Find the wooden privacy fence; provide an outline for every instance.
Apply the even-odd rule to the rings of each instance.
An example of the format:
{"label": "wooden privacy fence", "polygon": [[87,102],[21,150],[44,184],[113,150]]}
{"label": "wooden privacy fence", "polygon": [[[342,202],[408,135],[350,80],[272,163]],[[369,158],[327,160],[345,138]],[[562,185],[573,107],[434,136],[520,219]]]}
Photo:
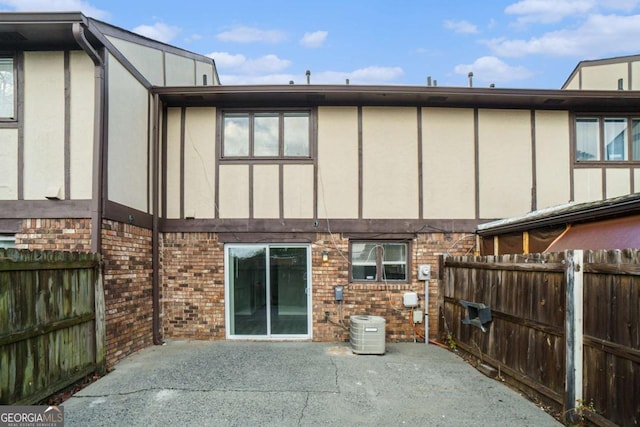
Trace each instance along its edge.
{"label": "wooden privacy fence", "polygon": [[103,371],[105,364],[104,300],[99,256],[97,254],[0,249],[0,404],[13,404],[20,405],[33,404],[95,371]]}
{"label": "wooden privacy fence", "polygon": [[[442,260],[444,269],[440,292],[440,334],[463,351],[475,357],[481,365],[492,367],[490,371],[532,396],[562,411],[565,422],[576,423],[583,417],[598,425],[640,425],[640,250],[616,250],[612,251],[568,251],[564,253],[492,256],[488,257],[447,257]],[[492,320],[484,325],[485,332],[468,321],[470,311],[461,302],[484,304],[490,308]]]}

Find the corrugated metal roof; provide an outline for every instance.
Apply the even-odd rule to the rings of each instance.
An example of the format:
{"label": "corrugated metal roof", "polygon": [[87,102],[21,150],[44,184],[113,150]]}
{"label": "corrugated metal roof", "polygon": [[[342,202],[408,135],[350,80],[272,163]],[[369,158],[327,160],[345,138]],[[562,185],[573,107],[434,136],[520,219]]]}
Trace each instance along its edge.
{"label": "corrugated metal roof", "polygon": [[550,245],[545,252],[558,252],[566,250],[580,249],[587,250],[606,250],[617,249],[640,248],[640,215],[624,217],[575,225]]}

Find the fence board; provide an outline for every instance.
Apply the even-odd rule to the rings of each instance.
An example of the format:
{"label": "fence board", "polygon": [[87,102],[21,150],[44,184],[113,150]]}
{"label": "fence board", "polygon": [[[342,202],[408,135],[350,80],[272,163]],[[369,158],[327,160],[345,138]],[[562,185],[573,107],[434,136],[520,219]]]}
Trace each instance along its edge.
{"label": "fence board", "polygon": [[103,336],[96,337],[96,319],[95,308],[102,295],[95,292],[96,283],[101,281],[100,262],[98,255],[71,253],[8,250],[0,249],[0,404],[33,404],[59,389],[71,384],[92,372],[103,368],[103,359],[96,357],[96,344],[103,340]]}
{"label": "fence board", "polygon": [[[524,390],[549,403],[554,402],[560,406],[564,400],[565,356],[565,321],[566,257],[564,253],[488,257],[448,257],[443,260],[443,279],[440,311],[443,315],[440,324],[442,336],[450,335],[459,348],[494,366]],[[586,413],[586,418],[597,425],[640,425],[640,307],[640,251],[636,249],[610,251],[585,251],[583,273],[584,288],[583,317],[584,344],[583,405],[594,407],[595,413]],[[460,323],[466,314],[459,303],[461,299],[491,306],[493,319],[485,334],[480,329]]]}

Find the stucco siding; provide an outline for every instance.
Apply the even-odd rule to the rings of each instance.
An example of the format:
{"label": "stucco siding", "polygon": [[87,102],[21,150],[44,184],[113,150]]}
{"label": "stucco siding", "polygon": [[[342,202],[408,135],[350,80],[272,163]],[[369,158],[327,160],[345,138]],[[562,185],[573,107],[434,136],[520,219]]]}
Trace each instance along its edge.
{"label": "stucco siding", "polygon": [[566,111],[536,111],[535,116],[536,177],[536,185],[537,209],[553,206],[566,203],[570,200],[570,153],[569,116]]}
{"label": "stucco siding", "polygon": [[359,189],[358,160],[358,113],[356,107],[319,107],[318,112],[318,216],[325,218],[358,218]]}
{"label": "stucco siding", "polygon": [[474,122],[473,109],[452,109],[424,108],[422,116],[423,166],[424,218],[475,218],[475,167],[474,144]]}
{"label": "stucco siding", "polygon": [[200,61],[195,61],[196,71],[196,78],[195,85],[199,86],[203,86],[203,75],[206,75],[207,85],[209,86],[218,84],[215,80],[213,65],[212,63],[207,63]]}
{"label": "stucco siding", "polygon": [[25,52],[24,57],[24,199],[42,200],[52,191],[56,193],[60,190],[64,197],[65,174],[64,167],[65,113],[65,85],[64,52]]}
{"label": "stucco siding", "polygon": [[631,65],[631,74],[632,90],[640,90],[640,61],[634,61]]}
{"label": "stucco siding", "polygon": [[624,87],[626,90],[628,79],[628,64],[626,63],[618,63],[602,65],[598,65],[583,67],[582,72],[582,90],[618,90],[618,79],[622,78],[624,81]]}
{"label": "stucco siding", "polygon": [[70,52],[70,177],[70,199],[90,199],[92,195],[94,124],[95,100],[95,76],[94,65],[90,59],[83,51]]}
{"label": "stucco siding", "polygon": [[610,198],[629,194],[631,181],[630,173],[629,169],[614,168],[606,169],[606,198]]}
{"label": "stucco siding", "polygon": [[574,169],[574,201],[578,203],[599,200],[603,199],[603,192],[602,173],[601,169]]}
{"label": "stucco siding", "polygon": [[285,218],[313,218],[314,214],[314,190],[313,165],[285,165],[283,169],[283,213]]}
{"label": "stucco siding", "polygon": [[249,165],[221,165],[219,168],[219,186],[220,190],[219,199],[219,214],[220,218],[249,218]]}
{"label": "stucco siding", "polygon": [[185,215],[200,218],[213,218],[215,214],[215,144],[216,108],[190,108],[186,110],[185,125],[185,145],[184,149],[185,163]]}
{"label": "stucco siding", "polygon": [[180,204],[181,196],[180,192],[181,174],[181,164],[180,160],[181,156],[181,108],[168,108],[167,113],[166,160],[167,169],[166,174],[166,206],[167,212],[163,214],[168,218],[173,219],[180,218],[181,208]]}
{"label": "stucco siding", "polygon": [[255,165],[253,168],[253,212],[254,218],[279,218],[280,214],[279,208],[280,204],[279,165]]}
{"label": "stucco siding", "polygon": [[18,163],[18,133],[17,129],[0,129],[0,200],[13,200],[17,199]]}
{"label": "stucco siding", "polygon": [[419,195],[418,186],[417,108],[409,108],[365,107],[363,111],[363,213],[363,218],[418,218]]}
{"label": "stucco siding", "polygon": [[110,36],[107,37],[114,45],[151,84],[158,86],[164,86],[164,72],[163,55],[162,51],[130,42]]}
{"label": "stucco siding", "polygon": [[166,86],[192,86],[196,83],[194,81],[195,75],[195,67],[194,60],[169,53],[165,53],[166,81]]}
{"label": "stucco siding", "polygon": [[109,98],[108,145],[108,196],[109,200],[146,212],[148,203],[147,199],[148,133],[149,96],[146,89],[135,80],[118,61],[110,57],[108,63],[109,86],[108,94]]}
{"label": "stucco siding", "polygon": [[480,218],[502,218],[522,214],[531,210],[532,167],[531,140],[531,111],[511,110],[479,110],[478,122]]}

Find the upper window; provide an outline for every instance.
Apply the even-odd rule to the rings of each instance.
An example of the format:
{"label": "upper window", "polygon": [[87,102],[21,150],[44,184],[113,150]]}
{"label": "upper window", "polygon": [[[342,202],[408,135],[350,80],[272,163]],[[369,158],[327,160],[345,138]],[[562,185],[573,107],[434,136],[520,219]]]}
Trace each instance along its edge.
{"label": "upper window", "polygon": [[350,250],[351,262],[351,281],[358,281],[383,282],[390,281],[408,281],[408,243],[404,242],[352,242]]}
{"label": "upper window", "polygon": [[307,158],[311,157],[310,140],[310,115],[308,111],[289,111],[285,112],[224,112],[223,117],[223,130],[222,157],[227,158],[250,158],[254,159],[285,158]]}
{"label": "upper window", "polygon": [[11,119],[15,118],[15,78],[14,61],[13,57],[0,57],[0,119]]}
{"label": "upper window", "polygon": [[576,119],[576,161],[640,161],[640,118],[622,117],[581,117]]}

